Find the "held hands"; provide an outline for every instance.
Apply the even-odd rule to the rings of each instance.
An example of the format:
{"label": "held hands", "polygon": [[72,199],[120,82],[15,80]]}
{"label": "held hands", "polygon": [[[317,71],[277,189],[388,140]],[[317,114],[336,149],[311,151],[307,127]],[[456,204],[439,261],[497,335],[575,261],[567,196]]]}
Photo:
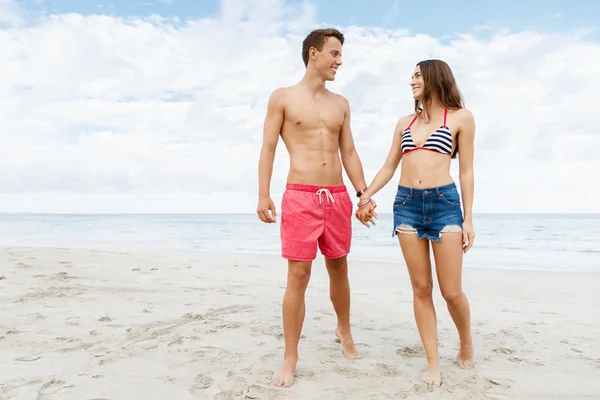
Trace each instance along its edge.
{"label": "held hands", "polygon": [[276,223],[276,209],[274,204],[270,197],[260,197],[257,208],[257,214],[259,218],[262,222],[269,223]]}
{"label": "held hands", "polygon": [[356,218],[364,225],[370,228],[369,223],[376,225],[373,218],[377,219],[378,217],[375,209],[377,206],[376,202],[371,198],[367,197],[361,197],[358,204],[358,207],[355,213]]}

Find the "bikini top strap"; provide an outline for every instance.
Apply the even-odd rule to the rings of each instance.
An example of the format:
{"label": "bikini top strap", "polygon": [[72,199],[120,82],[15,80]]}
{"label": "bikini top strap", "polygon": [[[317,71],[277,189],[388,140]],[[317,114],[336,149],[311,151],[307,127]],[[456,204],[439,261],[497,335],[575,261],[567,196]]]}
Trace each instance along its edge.
{"label": "bikini top strap", "polygon": [[410,123],[406,129],[409,129],[413,124],[418,117],[418,114],[415,114],[415,116]]}
{"label": "bikini top strap", "polygon": [[446,107],[444,111],[444,118],[443,127],[446,128],[447,128],[446,122],[447,118],[447,114],[448,108]]}

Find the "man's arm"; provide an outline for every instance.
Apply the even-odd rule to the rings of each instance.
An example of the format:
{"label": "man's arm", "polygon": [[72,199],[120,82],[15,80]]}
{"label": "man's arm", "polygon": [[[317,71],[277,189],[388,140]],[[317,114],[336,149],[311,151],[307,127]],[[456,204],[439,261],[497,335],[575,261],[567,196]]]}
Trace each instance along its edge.
{"label": "man's arm", "polygon": [[472,113],[464,108],[461,112],[461,127],[458,135],[459,157],[459,175],[464,212],[464,218],[465,222],[472,222],[472,211],[474,192],[474,148],[475,122]]}
{"label": "man's arm", "polygon": [[342,126],[339,138],[341,159],[345,170],[356,192],[367,187],[365,182],[364,173],[360,159],[356,150],[350,125],[351,114],[348,100],[340,95],[344,106],[345,116]]}
{"label": "man's arm", "polygon": [[284,89],[280,88],[271,93],[267,106],[267,111],[263,128],[263,139],[258,166],[258,181],[259,199],[257,213],[260,219],[264,222],[275,222],[276,212],[275,207],[270,197],[270,186],[272,175],[276,149],[284,118],[284,100],[283,102]]}

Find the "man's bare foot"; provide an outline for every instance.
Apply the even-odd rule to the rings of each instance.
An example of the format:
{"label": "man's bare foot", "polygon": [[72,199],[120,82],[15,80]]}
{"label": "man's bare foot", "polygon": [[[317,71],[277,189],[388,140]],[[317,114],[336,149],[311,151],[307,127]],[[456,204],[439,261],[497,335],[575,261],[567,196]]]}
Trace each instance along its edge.
{"label": "man's bare foot", "polygon": [[457,358],[457,362],[460,367],[464,369],[474,369],[474,352],[472,343],[465,345],[461,345]]}
{"label": "man's bare foot", "polygon": [[274,375],[271,382],[273,386],[289,388],[293,384],[295,371],[296,369],[297,359],[288,358],[284,360],[283,364],[279,372]]}
{"label": "man's bare foot", "polygon": [[436,386],[441,386],[441,375],[439,365],[439,363],[428,363],[427,367],[421,378],[423,382],[429,385]]}
{"label": "man's bare foot", "polygon": [[351,334],[345,334],[347,335],[342,334],[340,328],[338,327],[335,332],[336,337],[340,340],[343,348],[343,352],[344,356],[350,359],[358,359],[363,358],[359,352],[356,348]]}

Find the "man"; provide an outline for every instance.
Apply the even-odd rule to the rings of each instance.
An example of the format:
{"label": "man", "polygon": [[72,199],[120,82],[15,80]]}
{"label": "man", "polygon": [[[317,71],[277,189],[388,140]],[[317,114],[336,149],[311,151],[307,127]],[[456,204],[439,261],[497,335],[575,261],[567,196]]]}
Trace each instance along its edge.
{"label": "man", "polygon": [[283,320],[285,347],[284,360],[281,370],[273,376],[274,386],[288,387],[292,385],[298,359],[298,346],[305,314],[305,291],[310,278],[312,261],[317,257],[317,246],[324,256],[330,280],[330,297],[337,316],[336,335],[343,347],[343,354],[352,360],[361,357],[353,342],[350,325],[350,291],[347,272],[347,255],[350,250],[352,231],[352,200],[343,183],[342,164],[359,198],[366,186],[361,162],[355,148],[350,126],[350,108],[347,99],[325,89],[325,82],[334,80],[337,70],[342,64],[341,58],[344,35],[335,29],[319,29],[310,33],[303,42],[302,56],[306,69],[304,77],[294,86],[276,89],[269,98],[264,126],[262,146],[259,163],[259,197],[257,214],[264,223],[276,222],[276,208],[270,197],[270,185],[276,148],[280,134],[289,153],[290,163],[286,189],[282,197],[281,226],[282,256],[288,260],[288,280],[283,302]]}

